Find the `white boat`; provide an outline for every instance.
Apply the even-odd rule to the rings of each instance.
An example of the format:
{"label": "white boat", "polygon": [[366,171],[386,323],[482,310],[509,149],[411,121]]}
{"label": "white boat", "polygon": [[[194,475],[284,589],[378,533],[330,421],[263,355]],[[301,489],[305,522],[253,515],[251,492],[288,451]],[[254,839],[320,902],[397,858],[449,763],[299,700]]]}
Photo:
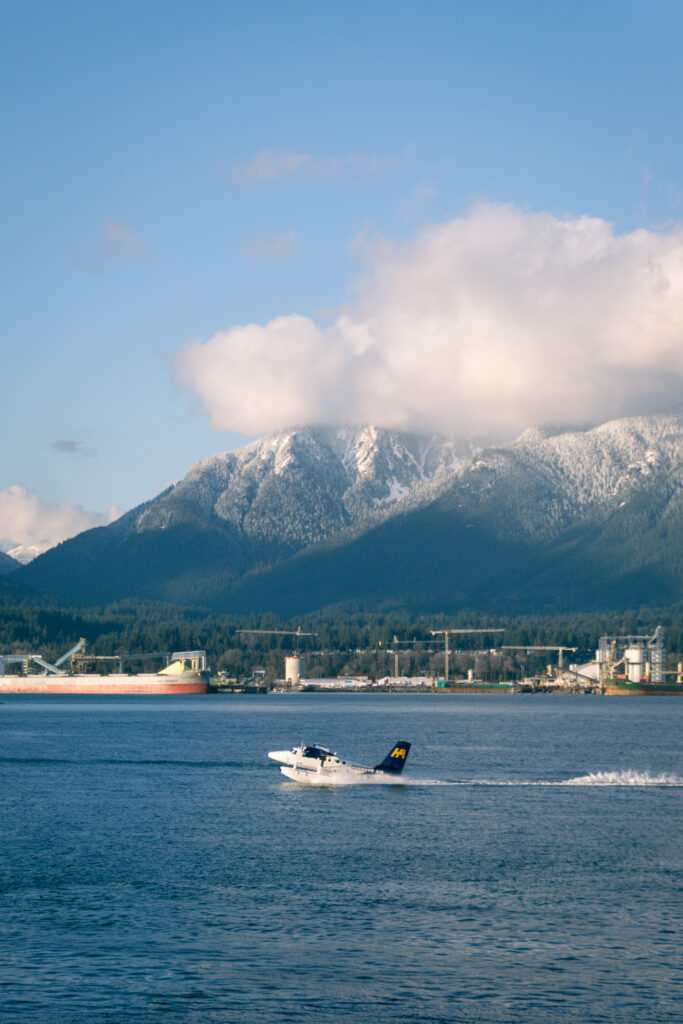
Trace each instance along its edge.
{"label": "white boat", "polygon": [[270,751],[267,757],[280,763],[280,770],[286,777],[298,782],[320,784],[325,782],[343,781],[343,776],[385,776],[389,779],[399,776],[405,765],[411,744],[406,741],[398,741],[380,764],[372,766],[362,764],[342,758],[328,748],[320,744],[305,745],[302,740],[300,745],[289,750]]}

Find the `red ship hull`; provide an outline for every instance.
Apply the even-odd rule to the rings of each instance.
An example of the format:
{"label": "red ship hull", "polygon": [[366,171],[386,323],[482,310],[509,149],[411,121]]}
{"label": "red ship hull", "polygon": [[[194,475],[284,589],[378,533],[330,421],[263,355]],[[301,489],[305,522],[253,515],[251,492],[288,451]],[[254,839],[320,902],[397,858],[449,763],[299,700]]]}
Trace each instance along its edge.
{"label": "red ship hull", "polygon": [[132,676],[114,675],[106,676],[84,675],[80,676],[51,677],[45,676],[0,676],[0,694],[56,694],[145,695],[204,694],[208,692],[208,679],[197,675],[175,678],[171,676],[146,675]]}

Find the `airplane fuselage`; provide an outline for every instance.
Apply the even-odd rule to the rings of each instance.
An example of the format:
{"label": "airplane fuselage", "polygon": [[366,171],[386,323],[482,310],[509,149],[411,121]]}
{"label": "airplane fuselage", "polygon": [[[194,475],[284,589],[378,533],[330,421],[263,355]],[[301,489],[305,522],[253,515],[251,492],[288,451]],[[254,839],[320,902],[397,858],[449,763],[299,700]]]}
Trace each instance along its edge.
{"label": "airplane fuselage", "polygon": [[286,777],[299,782],[321,783],[327,780],[332,782],[345,775],[358,776],[375,776],[396,777],[402,771],[410,746],[406,741],[399,741],[381,764],[374,766],[366,765],[342,758],[327,748],[319,744],[307,745],[302,742],[299,746],[290,749],[269,752],[268,757],[280,763],[280,770]]}

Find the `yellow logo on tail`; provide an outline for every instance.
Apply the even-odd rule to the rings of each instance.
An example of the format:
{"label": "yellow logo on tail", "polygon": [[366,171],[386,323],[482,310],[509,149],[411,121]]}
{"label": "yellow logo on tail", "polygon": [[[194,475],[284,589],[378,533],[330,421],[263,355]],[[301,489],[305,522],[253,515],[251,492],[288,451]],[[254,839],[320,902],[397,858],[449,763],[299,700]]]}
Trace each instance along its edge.
{"label": "yellow logo on tail", "polygon": [[396,747],[392,752],[390,756],[392,758],[398,758],[405,759],[406,755],[406,751],[405,748],[400,748]]}

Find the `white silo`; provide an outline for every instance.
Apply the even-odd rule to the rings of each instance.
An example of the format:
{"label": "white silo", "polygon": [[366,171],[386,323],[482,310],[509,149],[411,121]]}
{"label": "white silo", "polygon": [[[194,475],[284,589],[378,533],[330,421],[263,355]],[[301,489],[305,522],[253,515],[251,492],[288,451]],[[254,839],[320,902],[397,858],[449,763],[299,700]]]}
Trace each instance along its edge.
{"label": "white silo", "polygon": [[644,653],[642,646],[627,647],[624,653],[624,659],[627,678],[631,682],[640,682],[645,672]]}
{"label": "white silo", "polygon": [[305,669],[304,660],[297,656],[291,656],[285,658],[285,681],[287,685],[298,685],[301,680],[305,675]]}

